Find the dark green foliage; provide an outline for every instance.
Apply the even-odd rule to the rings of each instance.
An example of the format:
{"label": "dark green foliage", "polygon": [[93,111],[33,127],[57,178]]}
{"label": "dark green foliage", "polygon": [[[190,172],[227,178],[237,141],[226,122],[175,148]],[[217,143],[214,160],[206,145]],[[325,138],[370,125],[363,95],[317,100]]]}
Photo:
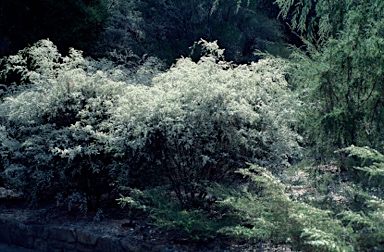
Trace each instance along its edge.
{"label": "dark green foliage", "polygon": [[341,220],[331,211],[315,207],[309,204],[293,200],[288,196],[286,186],[277,178],[265,169],[254,165],[237,171],[247,182],[240,185],[230,187],[217,184],[213,185],[209,188],[210,197],[214,199],[208,207],[204,208],[186,210],[181,208],[174,198],[169,196],[165,190],[161,188],[143,191],[133,190],[130,196],[120,198],[118,202],[129,209],[140,209],[146,211],[152,219],[154,224],[162,228],[177,232],[177,238],[195,241],[207,241],[219,235],[241,242],[246,242],[252,244],[271,241],[276,244],[288,244],[301,251],[353,251],[354,235],[349,226],[344,226]]}
{"label": "dark green foliage", "polygon": [[384,191],[379,189],[383,187],[384,181],[384,155],[377,151],[368,147],[362,147],[351,146],[340,151],[350,154],[348,156],[351,160],[353,157],[353,167],[357,172],[359,178],[358,181],[365,189],[370,188],[376,188],[377,193],[379,193],[375,195],[384,198]]}
{"label": "dark green foliage", "polygon": [[226,59],[240,63],[247,63],[258,58],[254,54],[255,50],[268,51],[277,54],[284,51],[284,38],[280,24],[274,18],[269,18],[260,1],[247,1],[227,0],[223,1],[207,0],[168,1],[136,0],[134,1],[117,1],[113,6],[108,26],[101,36],[96,49],[102,56],[107,52],[116,50],[120,53],[126,52],[128,48],[138,55],[148,54],[156,56],[166,61],[169,66],[181,55],[187,56],[190,52],[189,48],[193,43],[201,38],[211,41],[218,40],[226,50]]}
{"label": "dark green foliage", "polygon": [[138,210],[148,214],[151,220],[150,221],[157,226],[170,231],[170,234],[175,241],[183,241],[187,240],[193,242],[212,241],[216,236],[219,229],[227,225],[231,220],[227,218],[221,218],[218,214],[213,211],[198,209],[183,209],[177,200],[169,194],[168,189],[161,187],[158,187],[144,191],[131,190],[130,196],[121,197],[118,201],[121,206],[124,207],[132,212]]}
{"label": "dark green foliage", "polygon": [[75,0],[65,1],[43,0],[28,1],[26,0],[3,0],[0,4],[0,38],[0,56],[9,55],[41,39],[51,39],[62,51],[66,52],[69,47],[75,47],[82,50],[87,50],[89,45],[94,42],[102,28],[105,21],[108,15],[106,3],[102,0]]}
{"label": "dark green foliage", "polygon": [[[127,208],[131,218],[139,209],[158,226],[178,233],[177,238],[198,241],[210,241],[219,235],[240,241],[286,243],[302,251],[379,251],[384,250],[383,155],[374,149],[351,146],[338,151],[349,173],[341,173],[339,168],[326,169],[322,166],[298,169],[298,174],[308,174],[294,182],[282,171],[301,155],[301,138],[295,131],[298,127],[306,136],[306,142],[323,161],[337,148],[356,143],[382,148],[382,55],[382,28],[380,15],[374,15],[372,10],[382,8],[381,4],[356,3],[352,1],[334,6],[346,8],[342,15],[335,10],[335,17],[345,19],[344,25],[318,31],[320,42],[313,44],[306,38],[307,52],[295,54],[294,62],[287,67],[288,61],[271,57],[245,65],[236,65],[224,60],[224,51],[214,42],[200,41],[194,44],[201,49],[197,58],[181,58],[166,72],[158,72],[159,61],[152,57],[139,59],[132,51],[115,51],[112,57],[129,68],[115,66],[111,61],[84,59],[79,51],[71,49],[65,58],[49,40],[44,40],[2,60],[0,73],[4,81],[16,83],[3,87],[0,105],[0,185],[22,190],[31,204],[54,198],[69,209],[93,210],[99,207],[101,195],[124,191],[118,202]],[[232,19],[244,11],[256,3],[213,1],[210,16]],[[313,10],[323,14],[319,1]],[[287,76],[292,84],[293,92],[288,88]],[[142,13],[132,10],[139,17]],[[307,13],[310,20],[314,13]],[[319,18],[317,26],[323,24]]]}
{"label": "dark green foliage", "polygon": [[[293,26],[302,32],[307,46],[305,55],[300,53],[296,54],[296,68],[293,72],[291,82],[299,88],[308,106],[307,116],[304,122],[308,138],[314,140],[310,144],[314,147],[316,155],[323,161],[332,156],[335,149],[342,148],[352,145],[367,145],[380,150],[383,148],[383,96],[383,73],[384,58],[382,52],[384,47],[383,32],[384,23],[382,14],[384,6],[382,1],[320,1],[315,4],[311,1],[304,1],[304,5],[293,6],[291,1],[277,1],[282,8],[282,14],[286,16],[292,6],[294,15],[292,19]],[[315,14],[310,14],[309,10],[314,10]],[[345,157],[340,156],[342,163]],[[306,22],[308,18],[313,21]]]}
{"label": "dark green foliage", "polygon": [[340,151],[348,153],[348,158],[358,158],[358,165],[354,166],[353,168],[360,172],[363,178],[358,181],[359,185],[354,196],[355,201],[350,207],[350,211],[345,211],[342,215],[345,223],[354,230],[355,246],[357,250],[364,250],[374,248],[377,250],[384,250],[384,221],[383,217],[384,211],[384,192],[383,188],[384,176],[384,155],[376,150],[366,147],[361,147],[351,146]]}

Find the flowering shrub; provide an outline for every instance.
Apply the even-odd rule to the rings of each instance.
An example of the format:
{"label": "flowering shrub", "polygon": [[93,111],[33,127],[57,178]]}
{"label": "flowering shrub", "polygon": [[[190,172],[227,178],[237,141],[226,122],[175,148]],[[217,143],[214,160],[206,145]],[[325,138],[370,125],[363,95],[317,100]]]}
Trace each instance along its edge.
{"label": "flowering shrub", "polygon": [[7,61],[11,65],[4,71],[20,71],[24,86],[13,86],[13,91],[6,92],[0,107],[1,134],[4,175],[8,182],[23,189],[32,201],[60,193],[59,197],[73,206],[72,198],[79,202],[87,202],[88,207],[95,208],[101,195],[120,186],[143,188],[159,185],[169,185],[183,206],[190,207],[207,196],[207,188],[212,182],[229,183],[235,176],[233,171],[249,162],[275,169],[289,165],[288,158],[299,154],[298,135],[293,131],[298,103],[289,91],[284,76],[284,62],[277,59],[267,59],[248,65],[235,65],[223,60],[223,50],[219,49],[216,43],[201,42],[206,55],[196,63],[188,58],[182,58],[169,71],[159,74],[157,70],[147,71],[148,65],[136,71],[120,69],[109,62],[84,59],[79,51],[71,50],[68,57],[61,56],[51,41],[43,40]]}
{"label": "flowering shrub", "polygon": [[24,86],[14,86],[7,93],[0,106],[2,130],[2,152],[4,167],[4,176],[8,182],[20,187],[28,197],[31,202],[48,197],[55,196],[59,191],[64,199],[70,199],[72,195],[84,195],[87,199],[88,207],[95,207],[101,194],[108,192],[113,181],[112,173],[115,161],[104,151],[103,134],[99,129],[99,123],[107,118],[107,111],[113,107],[114,102],[126,83],[111,80],[112,75],[107,72],[93,70],[92,63],[84,59],[79,51],[71,50],[68,57],[62,57],[51,42],[45,40],[38,43],[15,56],[11,56],[8,62],[13,62],[14,70],[11,63],[6,71],[19,71]]}
{"label": "flowering shrub", "polygon": [[168,71],[155,77],[152,86],[129,86],[118,101],[111,115],[107,128],[112,128],[113,141],[109,143],[126,158],[128,165],[133,165],[131,171],[151,183],[169,183],[183,205],[187,205],[195,200],[204,199],[207,195],[205,188],[212,182],[229,182],[233,177],[233,171],[249,162],[273,168],[283,167],[289,165],[288,158],[299,154],[298,136],[292,129],[299,104],[291,94],[284,78],[283,62],[277,59],[267,59],[248,65],[235,65],[221,60],[223,51],[218,49],[217,44],[201,41],[207,54],[197,64],[189,58],[182,58]]}

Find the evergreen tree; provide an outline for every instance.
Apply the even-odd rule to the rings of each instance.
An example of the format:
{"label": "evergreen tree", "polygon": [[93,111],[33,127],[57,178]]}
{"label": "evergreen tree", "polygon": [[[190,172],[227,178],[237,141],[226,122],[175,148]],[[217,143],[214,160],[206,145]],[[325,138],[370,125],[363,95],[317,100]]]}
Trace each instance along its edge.
{"label": "evergreen tree", "polygon": [[317,153],[324,158],[324,153],[331,154],[337,148],[341,148],[351,145],[368,145],[379,150],[383,150],[383,104],[384,88],[383,81],[384,59],[383,53],[384,43],[384,3],[378,0],[362,1],[351,0],[339,1],[288,1],[278,0],[282,16],[291,18],[292,27],[301,33],[302,37],[306,44],[305,54],[298,55],[296,78],[294,82],[305,91],[307,101],[310,106],[309,115],[310,134],[319,148]]}

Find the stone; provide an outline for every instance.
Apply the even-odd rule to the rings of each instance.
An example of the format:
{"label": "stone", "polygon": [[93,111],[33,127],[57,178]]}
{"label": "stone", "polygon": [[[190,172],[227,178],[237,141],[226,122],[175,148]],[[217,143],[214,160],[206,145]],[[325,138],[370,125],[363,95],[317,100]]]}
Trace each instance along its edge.
{"label": "stone", "polygon": [[49,250],[53,248],[59,249],[63,249],[64,245],[63,241],[53,240],[48,240],[48,244]]}
{"label": "stone", "polygon": [[71,250],[75,250],[76,248],[76,243],[64,243],[63,246],[65,249],[65,251]]}
{"label": "stone", "polygon": [[48,230],[49,235],[49,239],[63,241],[70,243],[72,243],[76,242],[75,230],[73,228],[61,227],[50,227]]}
{"label": "stone", "polygon": [[52,252],[64,252],[64,249],[62,248],[49,248],[49,250],[47,251]]}
{"label": "stone", "polygon": [[78,242],[86,245],[90,245],[92,246],[96,245],[98,238],[95,234],[88,232],[80,230],[78,230],[77,233],[77,240]]}
{"label": "stone", "polygon": [[153,245],[152,252],[163,252],[168,248],[164,245],[155,245],[154,247]]}
{"label": "stone", "polygon": [[27,234],[30,238],[30,236],[37,238],[41,238],[46,239],[48,236],[47,228],[46,228],[42,225],[37,225],[31,224],[33,225],[27,225]]}
{"label": "stone", "polygon": [[134,239],[125,238],[120,241],[121,245],[127,252],[144,251],[153,251],[154,246],[148,243]]}
{"label": "stone", "polygon": [[120,252],[124,251],[117,239],[110,237],[99,237],[97,244],[94,251],[99,252],[106,252],[104,251],[113,252]]}
{"label": "stone", "polygon": [[33,248],[39,251],[47,251],[48,247],[48,245],[46,241],[41,239],[37,239],[34,241],[34,245]]}
{"label": "stone", "polygon": [[30,243],[28,238],[27,231],[27,226],[21,223],[13,223],[10,228],[10,232],[11,244],[15,244],[14,245],[28,248],[32,248],[33,247],[33,243]]}
{"label": "stone", "polygon": [[120,240],[121,245],[126,251],[127,252],[131,252],[138,251],[137,248],[137,242],[131,239],[127,238]]}
{"label": "stone", "polygon": [[77,244],[76,246],[76,250],[79,252],[92,252],[95,250],[91,247],[83,244]]}
{"label": "stone", "polygon": [[11,243],[10,230],[10,223],[8,221],[4,220],[0,220],[0,227],[1,225],[0,232],[0,242],[4,243],[9,244]]}

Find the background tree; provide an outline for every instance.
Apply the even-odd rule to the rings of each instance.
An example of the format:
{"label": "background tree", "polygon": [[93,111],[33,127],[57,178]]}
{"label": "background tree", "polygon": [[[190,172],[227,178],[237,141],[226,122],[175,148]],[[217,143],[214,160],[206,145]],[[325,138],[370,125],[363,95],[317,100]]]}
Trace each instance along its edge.
{"label": "background tree", "polygon": [[[281,24],[275,18],[270,18],[265,9],[267,5],[265,1],[247,1],[227,0],[223,1],[211,0],[165,1],[135,0],[133,1],[116,1],[111,9],[111,16],[106,30],[102,33],[99,41],[94,50],[101,55],[114,50],[125,53],[128,46],[134,54],[140,55],[147,54],[156,56],[164,60],[169,64],[174,63],[175,59],[181,55],[187,56],[191,53],[189,47],[201,38],[211,41],[218,40],[226,50],[225,58],[242,64],[257,59],[254,53],[256,49],[263,51],[267,50],[277,54],[285,54],[283,42],[285,41],[284,34]],[[273,9],[270,2],[268,8]],[[132,55],[128,50],[127,54]]]}
{"label": "background tree", "polygon": [[24,0],[5,0],[0,2],[0,56],[9,55],[15,53],[19,50],[42,39],[48,38],[56,44],[60,50],[67,52],[69,47],[74,47],[86,51],[91,43],[93,43],[98,36],[108,15],[107,6],[104,0],[73,0],[65,1],[43,0],[30,1]]}
{"label": "background tree", "polygon": [[308,133],[313,140],[312,144],[318,148],[317,153],[320,158],[325,158],[324,154],[332,155],[334,150],[352,145],[367,145],[379,150],[383,150],[383,97],[384,93],[383,76],[384,57],[382,52],[384,47],[384,23],[383,19],[384,3],[380,1],[356,1],[352,0],[338,1],[300,1],[303,4],[295,4],[299,1],[288,1],[276,1],[282,9],[281,14],[286,17],[291,16],[292,27],[301,33],[306,44],[306,55],[302,54],[298,56],[296,76],[293,82],[303,90],[309,107],[308,112]]}

